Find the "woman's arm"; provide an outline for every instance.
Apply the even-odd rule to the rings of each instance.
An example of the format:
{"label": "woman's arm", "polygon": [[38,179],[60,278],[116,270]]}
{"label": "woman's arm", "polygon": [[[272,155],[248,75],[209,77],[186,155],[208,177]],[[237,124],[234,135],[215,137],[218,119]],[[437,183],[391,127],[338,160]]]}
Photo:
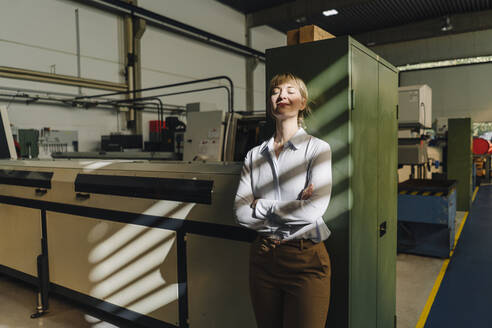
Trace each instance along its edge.
{"label": "woman's arm", "polygon": [[255,200],[253,193],[253,189],[251,177],[252,163],[252,151],[250,150],[247,154],[242,168],[240,180],[236,194],[234,205],[234,211],[236,222],[244,227],[262,232],[270,232],[270,228],[266,226],[267,221],[265,217],[259,218],[254,217],[254,209],[252,205]]}
{"label": "woman's arm", "polygon": [[275,217],[284,224],[291,225],[302,225],[311,224],[324,214],[330,201],[332,184],[331,163],[331,151],[328,144],[323,143],[316,155],[314,157],[310,169],[310,182],[315,186],[311,196],[307,199],[303,200],[283,201],[264,199],[258,199],[255,208],[255,217],[258,219],[264,219],[270,217]]}

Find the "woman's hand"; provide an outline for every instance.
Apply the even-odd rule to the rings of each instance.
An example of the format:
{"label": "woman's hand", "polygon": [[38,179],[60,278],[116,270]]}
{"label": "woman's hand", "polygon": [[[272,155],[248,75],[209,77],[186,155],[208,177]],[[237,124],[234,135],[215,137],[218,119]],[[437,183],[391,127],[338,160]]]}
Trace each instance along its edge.
{"label": "woman's hand", "polygon": [[259,239],[259,247],[257,248],[258,254],[262,255],[268,252],[272,249],[273,249],[281,243],[281,241],[280,240],[267,237],[263,237]]}
{"label": "woman's hand", "polygon": [[[258,243],[257,252],[261,255],[266,253],[273,249],[280,244],[281,244],[281,240],[275,239],[268,237],[263,237],[258,240]],[[302,190],[300,199],[305,200],[309,199],[312,195],[314,191],[314,185],[311,183],[310,185],[303,190]],[[258,199],[255,199],[251,204],[250,206],[251,208],[255,209]]]}
{"label": "woman's hand", "polygon": [[[314,191],[314,186],[312,183],[308,186],[303,190],[302,190],[300,198],[301,200],[305,200],[309,199],[312,195]],[[254,199],[250,206],[253,209],[255,209],[258,199]]]}
{"label": "woman's hand", "polygon": [[309,199],[312,195],[314,191],[314,186],[312,183],[301,192],[301,196],[300,198],[301,200],[305,200]]}

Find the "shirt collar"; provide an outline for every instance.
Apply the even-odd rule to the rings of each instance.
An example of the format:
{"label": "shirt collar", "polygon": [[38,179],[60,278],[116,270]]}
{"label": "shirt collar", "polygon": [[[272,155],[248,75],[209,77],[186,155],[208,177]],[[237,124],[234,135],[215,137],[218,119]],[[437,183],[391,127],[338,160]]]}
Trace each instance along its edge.
{"label": "shirt collar", "polygon": [[299,128],[299,129],[296,133],[288,142],[294,150],[296,150],[303,146],[304,142],[309,138],[309,136],[306,131],[302,128]]}
{"label": "shirt collar", "polygon": [[[294,150],[296,150],[300,148],[303,144],[309,137],[307,133],[303,128],[299,128],[298,130],[285,145],[292,148]],[[273,152],[274,135],[267,141],[265,141],[261,147],[261,154],[265,151]]]}

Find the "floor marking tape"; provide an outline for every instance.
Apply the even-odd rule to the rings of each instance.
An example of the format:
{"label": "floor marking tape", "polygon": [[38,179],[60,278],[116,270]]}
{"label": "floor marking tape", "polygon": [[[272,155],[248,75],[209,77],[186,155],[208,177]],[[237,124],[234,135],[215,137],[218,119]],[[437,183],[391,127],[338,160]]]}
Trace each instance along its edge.
{"label": "floor marking tape", "polygon": [[[422,328],[424,327],[434,301],[441,284],[450,261],[453,254],[454,254],[454,250],[458,241],[465,223],[469,213],[468,210],[465,215],[455,236],[455,242],[454,240],[453,250],[451,250],[449,259],[446,259],[443,264],[426,303],[419,319],[417,323],[416,328]],[[472,204],[480,187],[477,186],[472,197]]]}

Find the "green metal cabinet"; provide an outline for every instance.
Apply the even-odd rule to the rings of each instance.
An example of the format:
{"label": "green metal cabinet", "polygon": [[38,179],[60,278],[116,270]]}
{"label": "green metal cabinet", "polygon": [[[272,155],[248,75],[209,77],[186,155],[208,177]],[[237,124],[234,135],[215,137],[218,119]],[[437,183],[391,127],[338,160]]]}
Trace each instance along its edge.
{"label": "green metal cabinet", "polygon": [[[389,328],[395,326],[396,244],[397,195],[397,127],[398,73],[396,68],[350,37],[338,38],[266,50],[266,86],[274,75],[283,72],[291,72],[303,78],[309,89],[313,113],[306,122],[309,133],[328,142],[332,150],[332,164],[333,184],[331,201],[324,218],[332,233],[326,244],[332,260],[332,298],[326,327],[355,328]],[[273,129],[273,121],[268,124],[271,133]]]}
{"label": "green metal cabinet", "polygon": [[472,123],[471,118],[460,118],[456,119],[448,119],[448,143],[447,166],[448,170],[447,175],[448,180],[457,180],[457,211],[469,211],[471,206],[472,191]]}

